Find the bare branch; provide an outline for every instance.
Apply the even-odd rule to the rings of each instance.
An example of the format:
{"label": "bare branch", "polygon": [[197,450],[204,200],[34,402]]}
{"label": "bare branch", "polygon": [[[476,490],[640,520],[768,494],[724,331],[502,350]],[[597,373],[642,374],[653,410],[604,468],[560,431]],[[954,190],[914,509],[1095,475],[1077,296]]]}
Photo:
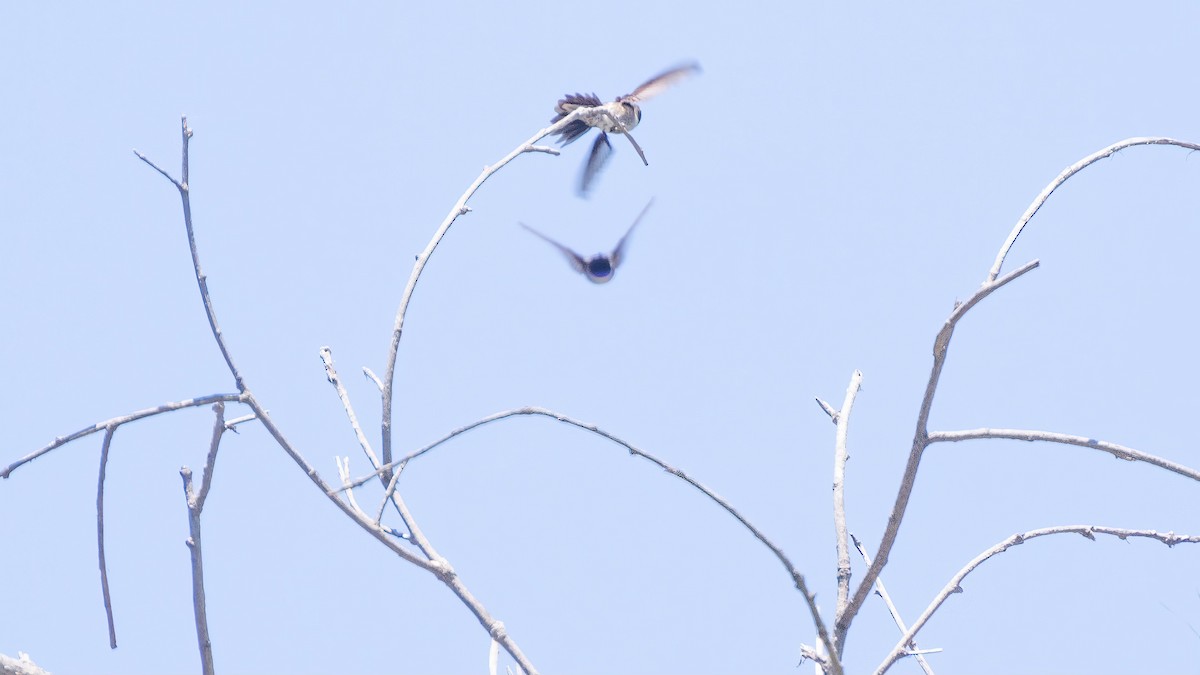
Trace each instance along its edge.
{"label": "bare branch", "polygon": [[137,156],[168,179],[176,188],[180,194],[183,210],[185,227],[193,264],[193,268],[212,334],[225,361],[234,379],[238,392],[244,392],[246,388],[242,377],[234,363],[219,327],[207,285],[198,257],[198,251],[195,240],[190,203],[189,172],[189,147],[192,131],[187,124],[187,119],[184,115],[181,122],[182,130],[182,181],[177,181],[139,152],[134,151]]}
{"label": "bare branch", "polygon": [[464,585],[448,562],[434,551],[412,521],[402,499],[396,496],[397,505],[410,527],[412,537],[432,559],[426,560],[402,547],[393,537],[392,530],[384,528],[356,510],[337,496],[337,492],[321,478],[317,471],[304,459],[276,425],[271,417],[250,392],[246,392],[245,401],[257,415],[266,430],[318,488],[322,490],[338,508],[378,541],[405,560],[433,574],[440,580],[463,602],[489,634],[501,644],[526,673],[536,675],[537,670],[503,628],[503,624],[491,616],[486,609]]}
{"label": "bare branch", "polygon": [[198,513],[203,509],[212,481],[217,453],[222,436],[227,427],[224,418],[224,402],[218,402],[213,405],[214,417],[214,424],[209,449],[203,471],[200,491],[195,499],[195,508]]}
{"label": "bare branch", "polygon": [[[906,633],[908,629],[888,593],[887,593],[881,576],[876,579],[876,592],[884,602],[888,610],[902,635]],[[918,650],[915,641],[907,646],[906,654],[915,656],[918,663],[926,675],[934,675],[933,670],[922,654],[934,652],[941,650]],[[851,534],[852,541],[867,565],[871,565],[871,560],[865,549],[859,540]]]}
{"label": "bare branch", "polygon": [[1031,430],[981,428],[972,430],[931,432],[927,443],[946,442],[955,442],[984,439],[1008,439],[1032,442],[1039,441],[1090,448],[1108,453],[1119,459],[1144,462],[1195,480],[1200,481],[1200,471],[1165,459],[1107,441],[1046,431]]}
{"label": "bare branch", "polygon": [[920,461],[928,442],[928,420],[952,335],[957,324],[969,310],[993,292],[1038,267],[1040,261],[1034,260],[998,279],[984,283],[970,298],[956,306],[935,338],[933,352],[933,364],[919,412],[910,453],[896,499],[875,558],[857,587],[844,613],[838,617],[835,626],[835,635],[838,645],[844,648],[845,638],[854,617],[858,612],[887,561],[899,531],[915,482]]}
{"label": "bare branch", "polygon": [[805,659],[812,661],[821,669],[821,673],[830,669],[830,661],[814,647],[801,643],[800,649],[802,660],[797,666],[802,665]]}
{"label": "bare branch", "polygon": [[954,593],[962,592],[961,583],[964,578],[983,563],[994,556],[1031,539],[1055,534],[1074,533],[1094,541],[1096,534],[1105,534],[1117,537],[1123,540],[1133,537],[1154,539],[1170,547],[1182,543],[1200,543],[1200,536],[1177,535],[1172,532],[1160,533],[1153,530],[1135,530],[1098,526],[1076,525],[1043,528],[1012,535],[982,553],[955,574],[908,630],[877,669],[875,675],[881,675],[904,655],[915,636],[944,602]]}
{"label": "bare branch", "polygon": [[[669,465],[664,461],[601,429],[594,425],[579,421],[559,413],[539,407],[523,407],[493,414],[454,430],[442,438],[371,474],[347,483],[339,492],[360,486],[373,479],[387,469],[406,464],[410,461],[429,452],[461,434],[476,428],[514,416],[545,416],[595,434],[625,448],[632,455],[643,458],[695,488],[730,514],[775,555],[788,573],[797,589],[801,592],[811,613],[821,639],[829,649],[832,643],[815,602],[815,596],[808,591],[804,577],[795,567],[785,553],[723,498],[684,472]],[[835,650],[830,649],[834,673],[841,673],[841,666]]]}
{"label": "bare branch", "polygon": [[331,349],[327,346],[321,348],[320,355],[325,368],[328,381],[333,385],[345,411],[357,439],[373,468],[379,469],[381,463],[375,454],[358,421],[347,392],[338,375],[334,366]]}
{"label": "bare branch", "polygon": [[31,660],[27,653],[18,652],[18,658],[14,659],[3,654],[0,654],[0,675],[51,675],[48,671],[44,670]]}
{"label": "bare branch", "polygon": [[237,428],[240,425],[253,420],[257,419],[256,415],[252,414],[245,415],[226,421],[225,425],[225,429],[229,431],[233,431],[234,433],[238,433]]}
{"label": "bare branch", "polygon": [[[241,393],[240,400],[248,405],[268,432],[317,487],[322,490],[339,509],[379,541],[405,560],[432,573],[451,589],[476,617],[493,638],[498,640],[527,673],[535,675],[536,671],[513,640],[507,636],[501,623],[491,617],[481,603],[470,594],[447,561],[436,553],[412,520],[399,496],[393,498],[408,526],[412,537],[431,559],[426,560],[401,547],[391,536],[392,530],[383,528],[346,500],[342,500],[284,436],[267,411],[256,399],[246,386],[230,355],[218,326],[204,276],[200,268],[192,224],[188,185],[188,142],[192,133],[183,117],[183,181],[171,181],[180,192],[195,274],[213,334]],[[484,172],[456,207],[418,262],[403,299],[392,346],[388,385],[384,390],[385,405],[384,430],[384,457],[386,461],[390,440],[391,375],[393,371],[402,317],[420,269],[438,241],[458,215],[467,211],[465,200],[495,169]],[[532,143],[557,127],[553,127],[528,142],[502,161],[501,165],[519,154],[532,149]],[[161,173],[168,175],[149,161],[144,160]]]}
{"label": "bare branch", "polygon": [[830,417],[831,421],[836,425],[838,421],[838,412],[828,403],[819,397],[815,399],[817,403],[826,414]]}
{"label": "bare branch", "polygon": [[849,552],[845,502],[845,468],[849,458],[848,443],[848,428],[851,411],[862,383],[862,372],[856,369],[851,376],[842,407],[836,414],[836,435],[833,486],[833,513],[836,537],[837,559],[837,603],[835,616],[839,616],[844,612],[848,602],[849,588],[852,571]]}
{"label": "bare branch", "polygon": [[103,599],[106,615],[111,649],[116,649],[117,645],[115,631],[115,627],[108,581],[104,541],[105,543],[103,513],[106,470],[112,438],[118,426],[112,425],[106,428],[102,443],[98,477],[97,500],[97,519],[98,559]]}
{"label": "bare branch", "polygon": [[460,197],[445,218],[422,253],[417,256],[412,272],[402,295],[396,315],[384,378],[377,381],[382,392],[381,455],[384,466],[388,467],[382,475],[386,484],[390,479],[390,465],[392,461],[392,408],[396,361],[406,313],[422,271],[443,237],[459,216],[468,211],[467,202],[488,178],[517,157],[528,152],[543,152],[534,144],[544,137],[558,131],[574,121],[590,109],[579,108],[551,126],[542,129],[493,165],[485,167],[483,171]]}
{"label": "bare branch", "polygon": [[363,367],[363,371],[365,376],[369,379],[373,381],[380,393],[384,390],[383,384],[379,377],[368,367]]}
{"label": "bare branch", "polygon": [[100,422],[65,436],[57,437],[50,443],[10,464],[0,471],[0,478],[7,478],[16,469],[63,445],[97,432],[152,416],[186,408],[202,406],[220,401],[227,402],[245,402],[243,394],[216,394],[163,404],[154,408],[148,408]]}
{"label": "bare branch", "polygon": [[1084,158],[1066,168],[1042,190],[1016,224],[1001,248],[987,277],[988,282],[994,281],[998,276],[1008,253],[1027,224],[1048,199],[1054,191],[1074,175],[1088,166],[1100,160],[1107,158],[1120,151],[1130,147],[1142,145],[1171,145],[1193,150],[1200,150],[1200,145],[1164,137],[1138,137],[1122,140]]}
{"label": "bare branch", "polygon": [[[206,604],[206,595],[204,586],[201,535],[201,514],[207,485],[202,485],[200,496],[193,491],[192,471],[184,465],[180,470],[188,512],[189,536],[185,543],[189,547],[192,575],[194,614],[198,644],[204,675],[214,675],[214,669],[211,639],[207,623]],[[223,430],[222,410],[218,410],[213,442],[210,447],[209,460],[206,464],[203,482],[207,483],[211,477],[211,468],[220,436],[220,430]]]}

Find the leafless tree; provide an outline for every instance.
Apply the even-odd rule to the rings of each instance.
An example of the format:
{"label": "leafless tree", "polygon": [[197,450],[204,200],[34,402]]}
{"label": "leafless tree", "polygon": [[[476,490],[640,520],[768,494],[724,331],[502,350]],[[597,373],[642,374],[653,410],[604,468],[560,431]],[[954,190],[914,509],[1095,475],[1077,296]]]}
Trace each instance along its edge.
{"label": "leafless tree", "polygon": [[[889,598],[881,577],[898,537],[924,451],[934,443],[995,439],[1013,439],[1080,446],[1133,462],[1143,462],[1197,481],[1200,471],[1163,458],[1106,441],[1048,431],[985,428],[953,431],[930,431],[928,422],[953,334],[960,320],[987,297],[1039,267],[1036,259],[1002,274],[1006,257],[1019,235],[1056,189],[1084,168],[1127,148],[1146,145],[1165,145],[1200,151],[1200,145],[1168,138],[1133,138],[1115,143],[1069,166],[1039,194],[1019,220],[1002,246],[979,288],[963,302],[956,303],[934,338],[931,370],[919,410],[909,456],[882,539],[871,554],[852,533],[846,517],[845,492],[850,420],[864,375],[855,370],[839,408],[817,398],[817,402],[834,424],[833,522],[836,541],[837,600],[833,616],[822,615],[804,577],[783,550],[730,503],[689,474],[612,432],[552,410],[529,406],[498,412],[452,431],[428,445],[396,459],[391,427],[396,363],[407,310],[425,266],[452,225],[470,210],[468,203],[482,184],[512,161],[527,153],[559,153],[537,142],[579,120],[607,114],[601,107],[580,107],[535,134],[491,166],[486,167],[452,207],[416,260],[396,313],[384,376],[363,369],[379,390],[383,422],[375,439],[361,426],[328,347],[320,349],[326,372],[371,470],[353,477],[349,457],[339,458],[337,481],[326,480],[283,433],[241,374],[219,326],[195,241],[190,197],[188,149],[192,131],[182,119],[182,168],[178,179],[139,152],[137,156],[169,181],[179,193],[198,291],[214,339],[233,381],[233,391],[194,397],[108,419],[59,438],[0,469],[3,479],[33,460],[85,436],[102,433],[97,501],[97,527],[101,583],[108,615],[110,643],[116,645],[104,555],[104,480],[106,460],[116,431],[127,423],[187,408],[212,406],[214,417],[209,449],[198,487],[189,468],[181,469],[189,525],[196,631],[203,672],[215,672],[205,608],[201,522],[223,434],[241,424],[260,423],[279,446],[344,515],[400,559],[432,574],[475,616],[494,643],[489,663],[495,673],[497,648],[503,648],[523,672],[533,675],[537,669],[507,630],[470,591],[465,581],[422,531],[405,503],[397,482],[407,465],[465,432],[521,416],[543,416],[600,437],[680,479],[728,512],[773,554],[809,609],[816,636],[813,644],[800,645],[801,654],[815,663],[819,672],[839,673],[849,630],[872,590],[882,597],[902,635],[875,671],[883,674],[901,658],[913,657],[927,673],[933,671],[916,642],[917,634],[970,573],[989,559],[1013,546],[1050,535],[1075,534],[1094,540],[1097,535],[1155,540],[1165,544],[1200,543],[1200,536],[1089,525],[1063,525],[1038,528],[1008,536],[967,563],[913,622],[906,623]],[[0,656],[0,673],[43,673],[26,657],[16,660]],[[852,585],[852,542],[867,568],[857,585]],[[235,406],[244,414],[226,420],[226,406]],[[374,483],[379,486],[377,495],[367,491]],[[376,503],[361,504],[370,496]]]}

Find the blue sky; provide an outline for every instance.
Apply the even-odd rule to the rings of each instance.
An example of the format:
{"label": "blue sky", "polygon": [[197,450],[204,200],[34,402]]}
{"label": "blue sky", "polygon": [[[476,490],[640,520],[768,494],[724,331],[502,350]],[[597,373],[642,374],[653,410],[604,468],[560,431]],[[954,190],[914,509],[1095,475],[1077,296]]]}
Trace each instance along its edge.
{"label": "blue sky", "polygon": [[[1071,162],[1127,136],[1160,135],[1200,142],[1195,3],[800,4],[644,3],[623,14],[621,4],[388,4],[131,3],[6,6],[0,13],[5,105],[0,106],[0,310],[8,385],[0,389],[4,464],[84,425],[168,401],[234,390],[198,303],[175,190],[132,155],[135,147],[178,175],[180,113],[192,124],[191,185],[199,248],[223,330],[251,388],[312,464],[335,481],[334,456],[351,456],[356,476],[368,470],[317,355],[328,344],[368,432],[378,434],[379,402],[361,367],[382,373],[395,310],[417,254],[476,175],[545,125],[564,92],[622,95],[659,70],[695,58],[705,71],[646,104],[636,136],[650,163],[644,167],[623,138],[588,201],[572,192],[591,138],[555,156],[525,155],[486,183],[429,262],[410,307],[397,370],[396,447],[413,450],[470,421],[504,409],[537,404],[598,425],[695,476],[729,500],[791,555],[831,615],[836,585],[830,497],[834,429],[812,398],[839,403],[854,369],[865,374],[850,430],[849,527],[875,550],[907,456],[935,333],[954,306],[977,289],[1008,232],[1041,188]],[[775,559],[729,517],[680,482],[595,436],[537,417],[507,421],[467,434],[409,467],[399,486],[426,533],[543,673],[795,673],[799,643],[815,641],[805,607]],[[1093,166],[1058,191],[1015,245],[1006,270],[1038,257],[1043,266],[988,298],[958,326],[930,428],[1027,427],[1107,439],[1192,466],[1200,465],[1191,425],[1197,406],[1192,276],[1200,232],[1200,158],[1179,148],[1135,148]],[[446,589],[347,522],[258,427],[225,438],[204,520],[209,614],[218,669],[237,672],[482,672],[488,636]],[[195,409],[120,429],[107,470],[107,546],[120,649],[109,651],[95,566],[97,437],[67,446],[0,481],[0,570],[6,580],[0,653],[26,652],[55,673],[149,673],[197,671],[180,466],[202,466],[211,413]],[[1017,546],[978,570],[918,637],[937,672],[1200,672],[1200,547],[1063,536]],[[1053,525],[1087,524],[1200,534],[1200,485],[1176,475],[1076,447],[976,441],[930,449],[884,581],[909,621],[964,563],[1010,534]],[[590,285],[518,220],[588,254],[611,248],[649,198],[656,198],[612,284]],[[870,599],[850,632],[849,672],[872,670],[899,637],[879,600]]]}

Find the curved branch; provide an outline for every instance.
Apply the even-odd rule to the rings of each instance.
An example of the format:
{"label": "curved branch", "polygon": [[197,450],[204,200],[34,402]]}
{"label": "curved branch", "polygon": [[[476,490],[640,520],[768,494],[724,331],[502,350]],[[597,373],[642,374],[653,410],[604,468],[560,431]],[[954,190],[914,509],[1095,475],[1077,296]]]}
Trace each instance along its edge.
{"label": "curved branch", "polygon": [[[882,577],[876,579],[876,591],[884,603],[902,635],[906,633],[908,629],[899,612],[886,590]],[[933,675],[932,668],[924,657],[925,652],[917,650],[917,646],[914,640],[910,645],[906,646],[906,654],[912,654],[920,667],[928,675]],[[851,536],[854,544],[866,564],[870,565],[871,560],[865,549],[857,537]]]}
{"label": "curved branch", "polygon": [[862,383],[862,372],[855,369],[850,380],[842,407],[833,417],[836,422],[836,433],[833,490],[833,509],[837,554],[837,595],[836,616],[840,616],[847,606],[852,569],[850,560],[845,502],[845,468],[849,458],[848,443],[848,430],[850,414]]}
{"label": "curved branch", "polygon": [[[537,671],[512,639],[507,636],[501,623],[490,616],[480,602],[468,591],[447,561],[436,553],[412,520],[402,500],[396,495],[394,501],[409,525],[412,538],[431,559],[426,560],[399,546],[383,527],[340,498],[282,434],[265,408],[257,402],[234,365],[217,323],[206,281],[199,264],[192,225],[188,184],[188,142],[192,133],[183,117],[183,180],[177,181],[135,149],[137,156],[172,182],[180,192],[184,209],[184,216],[195,273],[213,334],[241,393],[238,399],[247,404],[279,445],[305,473],[314,484],[325,493],[335,505],[371,535],[405,560],[432,573],[451,589],[476,617],[493,638],[500,642],[525,672],[534,675]],[[426,258],[457,214],[451,215],[425,253]],[[547,152],[547,148],[534,148],[530,142],[518,151]],[[386,420],[390,418],[390,389],[384,392],[389,402],[385,409]],[[459,212],[466,212],[465,200],[469,193],[460,201]],[[404,302],[405,306],[416,277],[415,272]],[[487,170],[477,183],[481,183],[489,174]],[[391,360],[394,366],[395,341]],[[385,434],[385,447],[390,440]],[[424,264],[419,257],[418,268]],[[391,423],[385,423],[386,430]]]}
{"label": "curved branch", "polygon": [[97,423],[68,435],[55,438],[52,442],[10,464],[0,471],[0,478],[7,479],[12,472],[23,465],[34,460],[55,449],[80,438],[111,428],[115,428],[124,424],[152,416],[186,408],[203,406],[219,402],[246,402],[246,394],[214,394],[176,402],[171,402],[152,408],[145,409]]}
{"label": "curved branch", "polygon": [[[491,166],[485,166],[482,172],[460,197],[443,221],[424,250],[417,257],[412,272],[405,288],[396,314],[385,374],[381,382],[382,399],[381,452],[383,464],[388,467],[392,462],[392,408],[396,361],[406,313],[417,283],[425,266],[443,237],[459,216],[469,212],[468,201],[486,180],[518,156],[528,152],[537,152],[557,155],[558,151],[547,147],[533,145],[539,140],[566,127],[591,108],[578,108],[558,122],[541,130]],[[382,475],[385,484],[391,480],[390,467]]]}
{"label": "curved branch", "polygon": [[630,454],[646,460],[687,483],[710,499],[732,516],[756,538],[774,554],[790,576],[795,586],[802,594],[810,611],[819,635],[829,652],[835,674],[842,672],[836,650],[832,648],[832,642],[815,602],[815,596],[809,592],[804,577],[795,567],[785,553],[726,500],[704,485],[681,470],[674,468],[663,460],[640,449],[628,442],[592,424],[586,423],[548,409],[532,406],[527,406],[493,414],[458,428],[432,443],[368,475],[347,483],[339,492],[361,486],[389,469],[405,465],[410,461],[433,450],[459,435],[476,428],[514,416],[543,416],[574,426],[602,437],[625,448]]}
{"label": "curved branch", "polygon": [[1000,278],[985,283],[966,301],[956,306],[935,338],[933,353],[934,360],[920,408],[912,445],[900,488],[875,558],[857,587],[844,613],[838,617],[835,626],[835,635],[838,645],[844,648],[845,638],[854,617],[861,608],[880,573],[888,561],[890,551],[894,544],[913,489],[919,464],[924,451],[928,444],[928,420],[952,336],[957,324],[969,310],[993,292],[1038,267],[1040,261],[1034,260]]}
{"label": "curved branch", "polygon": [[105,549],[104,522],[104,490],[106,475],[106,471],[112,439],[117,427],[111,426],[106,428],[102,443],[98,476],[97,501],[97,520],[98,560],[103,601],[105,609],[111,649],[117,649],[115,627],[107,570]]}
{"label": "curved branch", "polygon": [[1035,430],[1001,429],[982,428],[971,430],[931,432],[927,443],[946,442],[955,442],[984,439],[1008,439],[1032,442],[1039,441],[1090,448],[1106,452],[1119,459],[1144,462],[1195,480],[1200,481],[1200,471],[1147,453],[1106,441],[1059,433]]}
{"label": "curved branch", "polygon": [[181,197],[186,231],[195,275],[212,333],[232,375],[239,392],[245,392],[245,385],[242,376],[233,362],[231,354],[225,342],[215,314],[215,310],[207,287],[206,278],[202,271],[198,256],[193,227],[190,202],[189,171],[189,143],[193,131],[187,126],[187,118],[183,115],[181,124],[182,128],[182,180],[176,180],[135,148],[134,152],[137,157],[168,179],[177,189]]}
{"label": "curved branch", "polygon": [[[277,443],[305,473],[314,484],[318,486],[341,511],[387,548],[405,560],[433,574],[449,588],[467,607],[493,638],[499,642],[528,675],[536,675],[537,670],[507,633],[502,623],[491,616],[481,602],[470,593],[447,561],[438,554],[411,521],[413,539],[418,542],[422,549],[434,557],[430,560],[423,559],[402,546],[381,526],[337,496],[338,490],[334,491],[283,435],[269,414],[257,401],[251,393],[247,391],[245,402],[258,416],[264,427]],[[411,519],[401,498],[397,494],[394,498],[406,517]]]}
{"label": "curved branch", "polygon": [[1042,528],[1010,536],[982,553],[957,572],[926,609],[914,622],[890,653],[875,671],[876,675],[881,675],[902,656],[921,628],[925,625],[940,606],[953,594],[962,591],[960,584],[965,577],[990,558],[1030,539],[1056,534],[1075,533],[1094,541],[1096,534],[1105,534],[1117,537],[1123,540],[1132,537],[1155,539],[1170,547],[1182,543],[1200,543],[1200,536],[1177,535],[1172,532],[1161,533],[1151,530],[1133,530],[1100,526],[1077,525]]}
{"label": "curved branch", "polygon": [[1200,150],[1200,145],[1164,137],[1136,137],[1120,141],[1082,159],[1066,168],[1041,191],[1018,221],[1002,246],[987,277],[988,282],[994,281],[998,276],[1008,253],[1026,225],[1048,199],[1054,191],[1074,175],[1088,166],[1100,160],[1107,158],[1120,151],[1130,147],[1142,145],[1171,145],[1192,150]]}

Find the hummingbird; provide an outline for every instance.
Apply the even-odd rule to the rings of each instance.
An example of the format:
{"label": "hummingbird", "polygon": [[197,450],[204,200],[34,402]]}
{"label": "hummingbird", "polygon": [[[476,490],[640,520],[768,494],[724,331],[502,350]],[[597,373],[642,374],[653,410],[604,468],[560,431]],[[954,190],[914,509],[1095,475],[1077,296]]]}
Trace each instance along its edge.
{"label": "hummingbird", "polygon": [[624,248],[631,234],[653,203],[653,197],[646,205],[610,253],[600,253],[586,259],[574,251],[523,223],[519,223],[520,226],[557,248],[564,255],[575,270],[585,275],[588,280],[597,284],[603,284],[611,280],[617,268],[624,258]]}
{"label": "hummingbird", "polygon": [[560,144],[564,146],[578,139],[594,127],[600,131],[585,164],[578,190],[580,196],[586,197],[593,181],[611,154],[612,149],[607,136],[608,132],[625,134],[644,163],[648,165],[644,152],[629,133],[641,122],[642,114],[639,103],[662,92],[668,87],[684,77],[700,70],[698,63],[690,63],[670,69],[651,78],[636,88],[632,93],[621,96],[612,102],[604,103],[594,94],[566,94],[555,106],[556,115],[550,122],[556,123],[578,108],[582,107],[597,108],[594,114],[574,120],[558,132]]}

